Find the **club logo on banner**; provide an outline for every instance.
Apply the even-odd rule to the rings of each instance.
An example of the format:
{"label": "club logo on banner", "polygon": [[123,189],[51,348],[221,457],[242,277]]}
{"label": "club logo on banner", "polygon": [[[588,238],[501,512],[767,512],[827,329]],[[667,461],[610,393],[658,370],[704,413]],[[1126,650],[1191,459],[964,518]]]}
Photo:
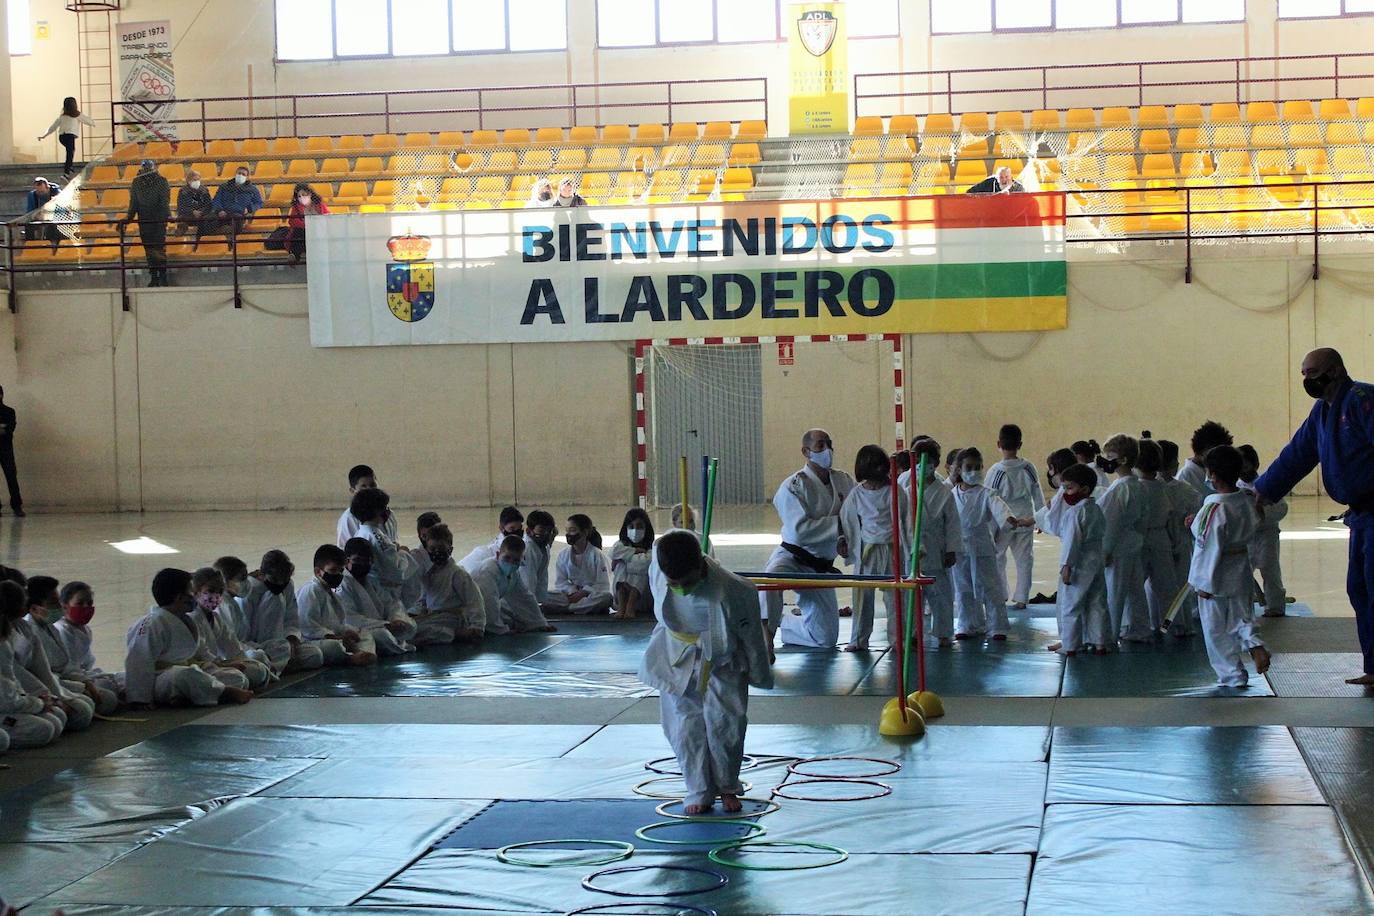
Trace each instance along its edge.
{"label": "club logo on banner", "polygon": [[799,2],[793,1],[788,15],[795,18],[795,29],[789,33],[789,132],[793,135],[816,134],[846,134],[849,128],[849,88],[847,54],[847,10],[843,4],[832,2]]}
{"label": "club logo on banner", "polygon": [[431,311],[435,303],[435,264],[423,261],[430,253],[431,240],[427,237],[409,234],[402,236],[394,236],[388,240],[387,247],[396,261],[386,265],[386,287],[388,308],[397,319],[409,323],[422,321]]}
{"label": "club logo on banner", "polygon": [[805,49],[813,56],[819,57],[827,53],[833,44],[838,31],[838,21],[833,12],[826,10],[807,10],[802,12],[797,24],[800,39]]}

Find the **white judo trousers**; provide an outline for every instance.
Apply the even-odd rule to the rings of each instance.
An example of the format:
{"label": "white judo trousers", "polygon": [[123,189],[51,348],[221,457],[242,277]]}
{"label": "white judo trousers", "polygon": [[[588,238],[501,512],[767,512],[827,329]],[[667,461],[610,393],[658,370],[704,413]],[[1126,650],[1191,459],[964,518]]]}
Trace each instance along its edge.
{"label": "white judo trousers", "polygon": [[1248,595],[1244,597],[1231,597],[1217,596],[1209,599],[1198,596],[1198,610],[1209,659],[1220,685],[1230,687],[1244,687],[1248,685],[1248,672],[1241,660],[1243,653],[1263,644],[1254,631],[1252,605]]}
{"label": "white judo trousers", "polygon": [[942,558],[935,558],[936,568],[929,570],[922,569],[923,575],[930,577],[935,581],[922,589],[922,596],[924,611],[929,617],[928,632],[936,638],[952,638],[954,631],[954,585],[950,570],[943,566]]}
{"label": "white judo trousers", "polygon": [[[860,643],[866,645],[873,631],[877,588],[853,589],[854,616],[851,643]],[[890,544],[873,543],[863,545],[863,556],[855,565],[856,574],[891,576],[893,570],[892,561],[892,549]],[[895,643],[898,637],[896,631],[896,605],[898,591],[894,589],[882,589],[882,594],[887,616],[887,629],[889,644]]]}
{"label": "white judo trousers", "polygon": [[43,701],[38,695],[26,692],[17,678],[14,651],[9,641],[0,639],[0,731],[5,748],[25,749],[43,747],[57,739],[66,727],[66,718],[61,709],[45,711]]}
{"label": "white judo trousers", "polygon": [[[748,678],[746,673],[729,666],[722,668],[713,666],[705,680],[705,692],[691,688],[681,694],[665,691],[660,694],[661,717],[665,734],[682,769],[686,792],[684,805],[711,804],[719,794],[743,794],[739,775],[747,725]],[[693,685],[701,683],[700,648],[692,647],[697,656],[692,666]]]}
{"label": "white judo trousers", "polygon": [[964,554],[959,556],[953,571],[958,599],[958,617],[955,628],[958,633],[977,635],[1006,635],[1010,626],[1006,608],[1005,576],[995,554],[980,555]]}
{"label": "white judo trousers", "polygon": [[[1015,603],[1022,604],[1027,603],[1032,582],[1033,562],[1034,532],[1028,528],[1013,528],[1000,534],[996,540],[996,561],[998,569],[1003,572],[1003,593],[1010,593],[1011,598]],[[1009,553],[1015,566],[1015,585],[1011,585],[1006,574],[1006,560]]]}
{"label": "white judo trousers", "polygon": [[[839,606],[835,589],[805,589],[796,593],[800,615],[783,614],[783,593],[779,591],[761,592],[760,599],[770,630],[781,631],[783,644],[817,648],[831,648],[837,644],[839,637]],[[777,547],[763,570],[768,573],[815,575],[815,570],[803,564],[782,547]]]}

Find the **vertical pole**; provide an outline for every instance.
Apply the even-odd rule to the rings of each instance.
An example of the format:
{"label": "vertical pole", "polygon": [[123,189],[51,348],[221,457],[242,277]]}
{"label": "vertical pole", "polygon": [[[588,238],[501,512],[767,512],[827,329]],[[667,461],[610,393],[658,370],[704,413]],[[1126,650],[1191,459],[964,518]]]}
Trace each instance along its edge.
{"label": "vertical pole", "polygon": [[[919,574],[919,545],[924,519],[924,496],[926,481],[927,457],[923,454],[917,464],[916,454],[913,450],[911,455],[914,472],[911,487],[914,495],[912,510],[913,520],[912,535],[911,565],[913,577]],[[923,588],[917,588],[914,598],[914,627],[916,647],[918,692],[926,691],[926,668],[924,652],[924,603]],[[943,556],[937,560],[943,565]]]}
{"label": "vertical pole", "polygon": [[1144,63],[1137,63],[1138,97],[1138,106],[1143,106],[1143,69]]}
{"label": "vertical pole", "polygon": [[483,91],[480,87],[476,89],[477,99],[478,129],[484,129]]}
{"label": "vertical pole", "polygon": [[[900,491],[898,481],[898,468],[896,457],[891,456],[889,462],[892,539],[892,562],[894,583],[900,583],[902,579],[901,523]],[[906,664],[906,624],[900,590],[894,590],[896,599],[893,604],[897,615],[894,629],[896,634],[897,702],[903,722],[907,721],[905,668]],[[853,557],[857,569],[863,557]]]}
{"label": "vertical pole", "polygon": [[1320,209],[1318,205],[1318,196],[1320,192],[1320,185],[1315,184],[1311,185],[1313,192],[1312,204],[1313,214],[1313,264],[1312,277],[1315,282],[1319,277],[1319,221]]}
{"label": "vertical pole", "polygon": [[711,549],[710,542],[710,535],[713,519],[714,502],[719,460],[718,458],[710,458],[707,490],[703,512],[703,523],[702,544],[704,552],[709,553]]}
{"label": "vertical pole", "polygon": [[391,133],[390,112],[390,97],[389,93],[383,93],[384,103],[384,133]]}
{"label": "vertical pole", "polygon": [[703,500],[703,513],[705,509],[709,483],[709,470],[710,460],[709,456],[703,454],[701,461],[701,492]]}
{"label": "vertical pole", "polygon": [[238,309],[242,309],[242,299],[239,272],[239,263],[237,247],[237,240],[238,232],[236,231],[231,234],[229,239],[230,243],[234,291],[233,294],[234,308]]}
{"label": "vertical pole", "polygon": [[1047,78],[1048,68],[1042,66],[1041,70],[1042,80],[1042,109],[1048,109]]}
{"label": "vertical pole", "polygon": [[122,310],[126,312],[130,311],[130,301],[127,282],[127,271],[125,237],[126,227],[122,221],[117,225],[118,231],[121,295]]}
{"label": "vertical pole", "polygon": [[1339,68],[1341,55],[1337,54],[1333,56],[1333,69],[1334,85],[1333,98],[1340,98],[1340,91],[1339,87],[1340,75]]}
{"label": "vertical pole", "polygon": [[1191,187],[1185,186],[1185,258],[1185,283],[1191,283]]}
{"label": "vertical pole", "polygon": [[689,467],[687,455],[682,455],[680,459],[679,481],[680,485],[680,499],[682,507],[681,522],[684,528],[691,529],[693,520],[690,505]]}
{"label": "vertical pole", "polygon": [[670,129],[673,121],[673,102],[672,95],[673,83],[669,80],[667,83],[667,112]]}
{"label": "vertical pole", "polygon": [[5,264],[9,271],[8,308],[12,315],[17,311],[17,279],[18,273],[16,269],[13,236],[13,226],[6,224],[4,236],[5,240]]}

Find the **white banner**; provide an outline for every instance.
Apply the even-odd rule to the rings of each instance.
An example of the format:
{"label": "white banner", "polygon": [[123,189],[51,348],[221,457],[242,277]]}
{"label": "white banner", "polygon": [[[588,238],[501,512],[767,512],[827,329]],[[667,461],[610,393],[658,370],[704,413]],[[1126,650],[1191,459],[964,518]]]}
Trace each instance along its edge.
{"label": "white banner", "polygon": [[128,122],[125,126],[125,141],[174,140],[178,137],[176,124],[170,123],[175,115],[175,81],[169,20],[117,24],[121,104],[117,110],[117,121]]}
{"label": "white banner", "polygon": [[307,222],[309,300],[312,344],[316,347],[655,339],[669,337],[722,337],[1037,330],[1065,327],[1066,301],[1062,193],[893,199],[708,203],[659,206],[340,214],[310,217]]}

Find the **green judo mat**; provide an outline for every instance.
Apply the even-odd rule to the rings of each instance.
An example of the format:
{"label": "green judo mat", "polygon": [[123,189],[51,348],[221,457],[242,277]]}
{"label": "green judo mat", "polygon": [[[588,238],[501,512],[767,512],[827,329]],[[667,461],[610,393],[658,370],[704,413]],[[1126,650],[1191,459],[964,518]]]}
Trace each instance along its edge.
{"label": "green judo mat", "polygon": [[1248,688],[1219,688],[1200,636],[1180,639],[1165,636],[1145,644],[1122,642],[1121,651],[1102,656],[1080,654],[1066,662],[1061,696],[1069,697],[1107,698],[1122,697],[1274,696],[1274,692],[1263,677],[1256,674],[1247,655],[1244,660],[1250,675]]}

